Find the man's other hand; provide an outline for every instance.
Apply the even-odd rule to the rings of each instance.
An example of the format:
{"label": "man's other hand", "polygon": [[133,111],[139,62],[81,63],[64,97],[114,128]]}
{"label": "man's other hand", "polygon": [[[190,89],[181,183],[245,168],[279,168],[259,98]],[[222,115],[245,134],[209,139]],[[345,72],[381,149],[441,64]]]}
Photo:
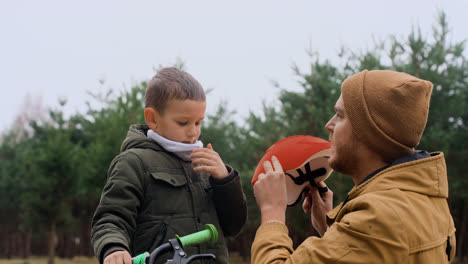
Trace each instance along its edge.
{"label": "man's other hand", "polygon": [[[305,213],[311,215],[311,223],[314,228],[318,231],[322,237],[327,230],[328,226],[327,227],[326,214],[333,209],[333,192],[329,189],[325,192],[320,193],[318,188],[311,187],[308,192],[305,193],[305,198],[302,207]],[[316,184],[320,187],[326,187],[325,182],[319,182]]]}
{"label": "man's other hand", "polygon": [[254,193],[256,200],[261,212],[262,224],[272,220],[279,221],[285,224],[285,214],[287,203],[285,176],[281,165],[278,159],[273,155],[271,164],[270,161],[265,161],[263,165],[266,172],[259,174],[258,179],[254,185]]}

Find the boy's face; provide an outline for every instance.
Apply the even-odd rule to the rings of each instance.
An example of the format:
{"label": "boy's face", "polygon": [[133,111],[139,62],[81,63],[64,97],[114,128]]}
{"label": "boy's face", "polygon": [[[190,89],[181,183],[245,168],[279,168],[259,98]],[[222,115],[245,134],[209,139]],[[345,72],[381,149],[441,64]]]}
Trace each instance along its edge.
{"label": "boy's face", "polygon": [[150,125],[150,128],[156,132],[161,136],[173,141],[188,144],[194,144],[198,139],[201,132],[201,124],[204,118],[206,107],[206,101],[182,100],[172,99],[167,102],[163,115],[157,112],[159,111],[154,111],[154,125]]}

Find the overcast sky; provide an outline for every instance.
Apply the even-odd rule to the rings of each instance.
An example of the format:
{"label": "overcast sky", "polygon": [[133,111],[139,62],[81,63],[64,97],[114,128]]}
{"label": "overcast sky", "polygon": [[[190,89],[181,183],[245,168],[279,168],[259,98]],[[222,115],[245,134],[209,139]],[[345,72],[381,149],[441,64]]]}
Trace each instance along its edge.
{"label": "overcast sky", "polygon": [[21,110],[28,94],[34,98],[41,98],[44,107],[56,107],[58,98],[68,98],[67,113],[86,110],[85,103],[90,98],[86,91],[104,91],[109,88],[119,91],[130,87],[136,83],[151,78],[159,65],[172,66],[179,58],[186,63],[186,69],[199,80],[204,87],[214,89],[208,96],[208,111],[212,113],[221,100],[229,100],[228,107],[237,111],[240,117],[246,116],[249,110],[260,111],[262,100],[273,103],[279,92],[272,84],[272,80],[279,82],[281,86],[292,90],[299,89],[290,67],[295,62],[306,72],[310,59],[305,51],[310,48],[320,54],[320,59],[336,60],[338,50],[342,45],[356,50],[372,47],[372,38],[383,39],[392,34],[403,37],[409,33],[414,25],[419,25],[424,35],[429,36],[437,16],[437,10],[444,10],[448,16],[452,42],[468,39],[468,0],[434,1],[427,0],[359,1],[284,1],[264,0],[208,1],[202,0],[180,1],[100,1],[96,0],[66,1],[14,1],[0,0],[0,132],[10,127],[15,118]]}

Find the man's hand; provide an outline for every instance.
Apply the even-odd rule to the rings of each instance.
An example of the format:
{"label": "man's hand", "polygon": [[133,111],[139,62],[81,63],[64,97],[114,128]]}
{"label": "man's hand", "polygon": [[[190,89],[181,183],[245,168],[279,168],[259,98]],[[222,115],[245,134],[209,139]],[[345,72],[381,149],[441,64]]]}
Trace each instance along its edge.
{"label": "man's hand", "polygon": [[[312,187],[309,191],[305,193],[305,198],[302,207],[305,213],[308,214],[310,213],[312,226],[318,231],[322,237],[327,230],[326,214],[332,210],[333,202],[333,191],[329,190],[320,194],[317,188]],[[321,187],[326,187],[325,182],[318,182],[317,185]]]}
{"label": "man's hand", "polygon": [[265,174],[263,173],[259,174],[258,179],[254,185],[254,193],[256,200],[261,212],[262,224],[272,220],[281,221],[279,222],[285,223],[285,214],[287,203],[285,176],[282,167],[278,159],[274,155],[272,158],[273,167],[269,161],[265,161],[263,165],[265,170]]}
{"label": "man's hand", "polygon": [[126,251],[117,251],[108,255],[104,260],[104,264],[132,264],[131,255]]}
{"label": "man's hand", "polygon": [[191,156],[193,165],[200,165],[193,168],[196,171],[204,171],[209,173],[215,178],[221,179],[227,176],[228,172],[225,165],[222,160],[219,154],[215,152],[210,142],[206,148],[201,148],[193,150]]}

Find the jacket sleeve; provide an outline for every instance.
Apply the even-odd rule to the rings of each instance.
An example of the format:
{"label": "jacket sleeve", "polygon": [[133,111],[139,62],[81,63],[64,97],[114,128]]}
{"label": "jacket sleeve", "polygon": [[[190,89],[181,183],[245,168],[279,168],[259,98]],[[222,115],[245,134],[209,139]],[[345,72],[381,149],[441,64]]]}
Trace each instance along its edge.
{"label": "jacket sleeve", "polygon": [[131,239],[133,236],[136,226],[136,219],[143,196],[143,180],[144,170],[138,157],[132,153],[127,152],[119,155],[112,162],[109,169],[107,181],[103,189],[100,201],[93,216],[92,223],[91,240],[95,254],[101,264],[103,261],[103,257],[107,250],[113,247],[120,247],[130,251]]}
{"label": "jacket sleeve", "polygon": [[273,263],[277,264],[282,263],[307,264],[322,263],[406,263],[408,255],[408,247],[401,221],[397,215],[383,203],[373,204],[377,207],[381,207],[378,215],[370,208],[363,207],[347,214],[338,222],[331,225],[329,229],[322,238],[314,237],[307,238],[297,249],[293,251],[293,244],[288,235],[288,229],[284,224],[277,222],[268,222],[261,225],[257,231],[252,247],[252,257],[251,262],[258,264]]}
{"label": "jacket sleeve", "polygon": [[213,188],[213,198],[221,226],[225,235],[228,236],[233,236],[239,233],[246,222],[247,218],[247,205],[245,195],[243,192],[239,173],[226,164],[229,174],[226,178],[219,180],[212,177],[209,179]]}

